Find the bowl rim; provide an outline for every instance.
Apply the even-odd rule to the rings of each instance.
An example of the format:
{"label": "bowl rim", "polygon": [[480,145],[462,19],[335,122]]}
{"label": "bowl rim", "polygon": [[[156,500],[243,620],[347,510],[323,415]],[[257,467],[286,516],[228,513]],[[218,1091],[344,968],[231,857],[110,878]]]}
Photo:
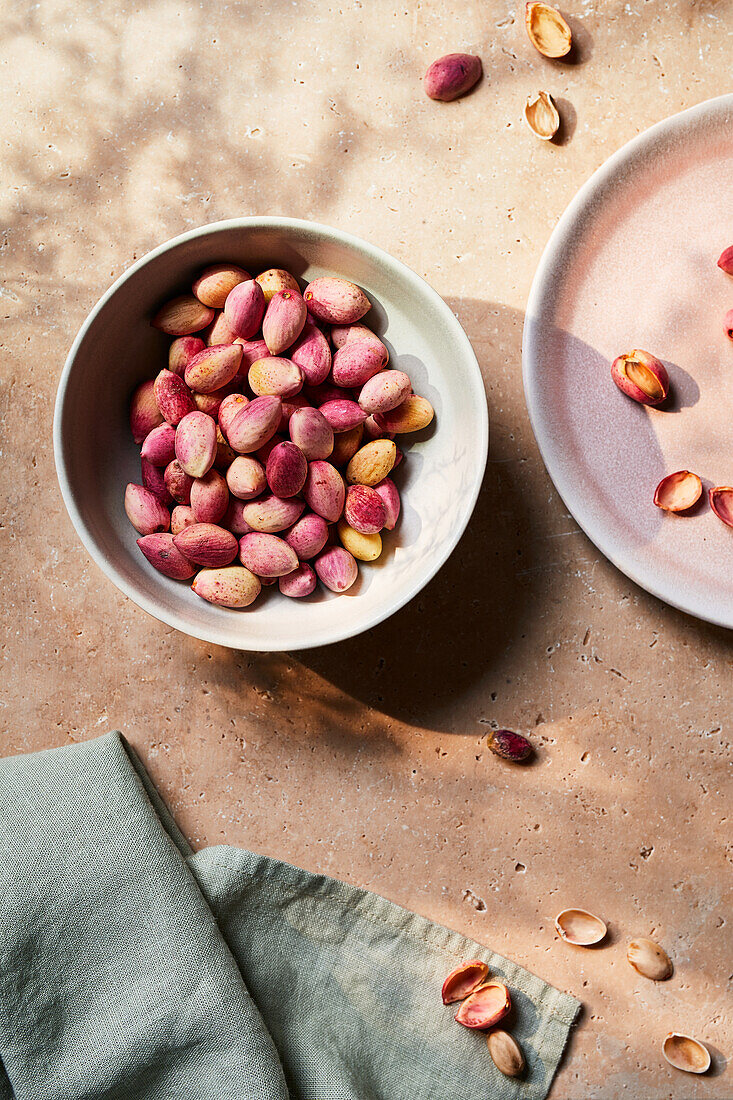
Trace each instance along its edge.
{"label": "bowl rim", "polygon": [[[489,423],[488,406],[479,363],[468,336],[450,307],[430,284],[407,265],[381,248],[350,233],[310,220],[280,216],[249,216],[220,220],[178,234],[149,251],[125,270],[101,296],[85,318],[73,341],[60,376],[55,403],[53,426],[53,445],[56,473],[65,507],[76,533],[93,561],[124,595],[158,621],[199,640],[243,652],[297,651],[336,643],[361,634],[386,620],[403,607],[431,581],[455,549],[467,526],[478,498],[488,459]],[[453,339],[461,345],[466,359],[474,369],[470,373],[471,385],[475,392],[480,430],[475,445],[478,456],[469,490],[465,494],[461,517],[424,576],[407,586],[400,596],[387,610],[378,607],[357,630],[351,630],[346,621],[342,628],[332,630],[324,637],[300,640],[295,645],[288,639],[265,645],[248,644],[247,648],[229,636],[226,629],[211,627],[194,628],[177,612],[169,610],[137,589],[99,548],[76,503],[74,490],[69,480],[64,454],[63,416],[68,387],[78,351],[94,321],[120,287],[156,257],[188,241],[226,231],[264,228],[299,231],[326,238],[363,254],[380,266],[393,266],[408,282],[419,283],[431,299]]]}

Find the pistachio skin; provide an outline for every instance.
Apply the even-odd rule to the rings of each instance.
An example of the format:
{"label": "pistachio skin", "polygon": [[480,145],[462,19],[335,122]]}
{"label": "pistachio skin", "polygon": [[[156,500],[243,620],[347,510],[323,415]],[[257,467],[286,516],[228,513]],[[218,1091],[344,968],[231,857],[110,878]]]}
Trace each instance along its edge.
{"label": "pistachio skin", "polygon": [[717,262],[718,267],[727,274],[733,275],[733,245],[726,248],[721,254]]}

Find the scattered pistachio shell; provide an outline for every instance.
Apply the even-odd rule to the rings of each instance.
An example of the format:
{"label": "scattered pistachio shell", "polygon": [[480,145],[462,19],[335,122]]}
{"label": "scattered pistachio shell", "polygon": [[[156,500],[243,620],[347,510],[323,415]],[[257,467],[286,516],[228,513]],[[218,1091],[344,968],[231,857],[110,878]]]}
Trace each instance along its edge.
{"label": "scattered pistachio shell", "polygon": [[606,924],[598,917],[585,910],[576,908],[571,908],[562,911],[555,919],[555,926],[558,933],[565,941],[576,945],[585,946],[593,945],[599,942],[605,937],[607,930]]}
{"label": "scattered pistachio shell", "polygon": [[511,1008],[511,1000],[509,991],[503,983],[496,981],[491,981],[481,986],[472,993],[463,1001],[454,1017],[457,1022],[470,1029],[484,1030],[493,1026],[506,1016]]}
{"label": "scattered pistachio shell", "polygon": [[528,97],[524,110],[524,116],[527,123],[534,134],[544,140],[550,140],[557,134],[560,124],[560,116],[554,101],[550,93],[542,91]]}
{"label": "scattered pistachio shell", "polygon": [[700,498],[702,491],[702,483],[699,476],[687,470],[682,470],[671,474],[662,479],[655,490],[654,502],[657,507],[667,511],[676,513],[686,511],[694,506]]}
{"label": "scattered pistachio shell", "polygon": [[652,940],[647,938],[637,938],[630,942],[627,951],[627,959],[631,966],[641,975],[651,980],[658,981],[665,980],[672,976],[673,968],[670,958],[664,950]]}
{"label": "scattered pistachio shell", "polygon": [[446,978],[442,988],[442,999],[444,1004],[448,1004],[463,1000],[478,988],[488,978],[488,966],[482,960],[472,960],[462,963],[451,971]]}
{"label": "scattered pistachio shell", "polygon": [[487,1043],[490,1055],[498,1070],[507,1077],[518,1077],[525,1068],[525,1060],[521,1048],[514,1038],[507,1032],[501,1029],[491,1030],[487,1037]]}
{"label": "scattered pistachio shell", "polygon": [[711,509],[720,520],[729,527],[733,528],[733,487],[729,486],[712,487],[709,491],[709,497]]}
{"label": "scattered pistachio shell", "polygon": [[706,1046],[694,1038],[671,1031],[666,1037],[663,1043],[663,1054],[668,1063],[674,1067],[686,1072],[699,1074],[704,1073],[709,1069],[711,1062],[711,1056]]}
{"label": "scattered pistachio shell", "polygon": [[492,732],[489,736],[487,744],[491,751],[504,759],[514,762],[520,762],[528,758],[533,751],[531,743],[526,737],[513,731],[501,729]]}
{"label": "scattered pistachio shell", "polygon": [[559,11],[547,4],[536,2],[527,2],[525,12],[525,22],[527,33],[532,43],[540,53],[547,57],[558,58],[565,56],[570,50],[572,45],[572,35],[569,26]]}

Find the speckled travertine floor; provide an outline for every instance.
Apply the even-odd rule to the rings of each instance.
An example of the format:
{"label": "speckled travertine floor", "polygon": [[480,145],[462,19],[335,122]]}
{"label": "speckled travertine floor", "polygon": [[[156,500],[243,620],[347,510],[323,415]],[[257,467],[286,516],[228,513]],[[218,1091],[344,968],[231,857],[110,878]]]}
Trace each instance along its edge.
{"label": "speckled travertine floor", "polygon": [[[519,370],[523,308],[537,260],[557,217],[582,181],[621,143],[660,118],[729,88],[733,6],[728,0],[670,3],[579,0],[566,9],[579,47],[571,64],[543,61],[524,37],[521,6],[500,1],[394,4],[384,1],[173,4],[43,0],[5,6],[0,49],[2,104],[2,552],[5,571],[1,751],[20,752],[86,738],[116,726],[128,733],[193,842],[241,844],[365,886],[488,943],[584,1000],[587,1009],[553,1089],[554,1098],[731,1097],[731,960],[729,743],[732,705],[733,636],[668,609],[632,585],[605,561],[568,518],[543,468],[525,414]],[[74,333],[101,292],[137,256],[185,228],[243,213],[282,213],[324,221],[371,239],[427,277],[460,316],[483,365],[492,424],[490,464],[474,522],[449,564],[419,598],[384,626],[337,648],[283,656],[250,656],[211,648],[162,627],[123,598],[90,563],[67,520],[55,482],[50,437],[56,380]],[[420,76],[433,57],[458,48],[481,53],[487,77],[472,97],[452,105],[432,104],[421,95]],[[557,942],[551,918],[567,904],[587,905],[609,920],[609,944],[589,953]],[[677,1073],[660,1060],[660,1040],[669,1029],[687,1030],[708,1041],[716,1059],[713,1073],[699,1080]],[[675,978],[659,988],[637,977],[624,960],[626,939],[633,934],[655,934],[676,960]],[[555,94],[565,121],[558,144],[539,143],[520,122],[524,97],[541,86]],[[497,724],[528,730],[539,752],[531,768],[511,768],[486,751],[486,733]]]}

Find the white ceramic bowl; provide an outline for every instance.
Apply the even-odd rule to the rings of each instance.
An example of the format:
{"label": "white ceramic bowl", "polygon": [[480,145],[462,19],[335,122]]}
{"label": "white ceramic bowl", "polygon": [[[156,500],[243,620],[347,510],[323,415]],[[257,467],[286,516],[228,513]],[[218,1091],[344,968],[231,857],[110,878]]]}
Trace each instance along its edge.
{"label": "white ceramic bowl", "polygon": [[[482,379],[470,342],[449,307],[419,276],[380,249],[335,229],[294,219],[265,217],[229,220],[188,232],[158,247],[133,265],[100,299],[78,333],[62,373],[55,410],[54,441],[57,472],[66,507],[80,538],[99,567],[126,595],[157,619],[202,640],[238,649],[266,651],[298,649],[336,642],[372,627],[405,605],[434,575],[457,545],[472,513],[484,473],[488,446],[488,415]],[[394,476],[402,495],[403,513],[395,531],[384,534],[385,550],[378,562],[360,567],[360,578],[349,592],[338,597],[320,591],[300,601],[281,596],[276,585],[264,590],[254,605],[242,612],[216,607],[195,596],[189,585],[166,578],[152,568],[135,545],[137,536],[122,508],[125,484],[140,481],[139,450],[131,440],[128,422],[129,395],[140,381],[154,376],[166,362],[169,339],[150,327],[150,316],[163,301],[188,289],[197,271],[209,264],[226,259],[255,272],[271,266],[284,267],[306,281],[326,273],[337,274],[362,285],[374,306],[366,320],[390,346],[391,364],[408,372],[415,388],[435,405],[436,419],[426,431],[402,438],[407,457]]]}

